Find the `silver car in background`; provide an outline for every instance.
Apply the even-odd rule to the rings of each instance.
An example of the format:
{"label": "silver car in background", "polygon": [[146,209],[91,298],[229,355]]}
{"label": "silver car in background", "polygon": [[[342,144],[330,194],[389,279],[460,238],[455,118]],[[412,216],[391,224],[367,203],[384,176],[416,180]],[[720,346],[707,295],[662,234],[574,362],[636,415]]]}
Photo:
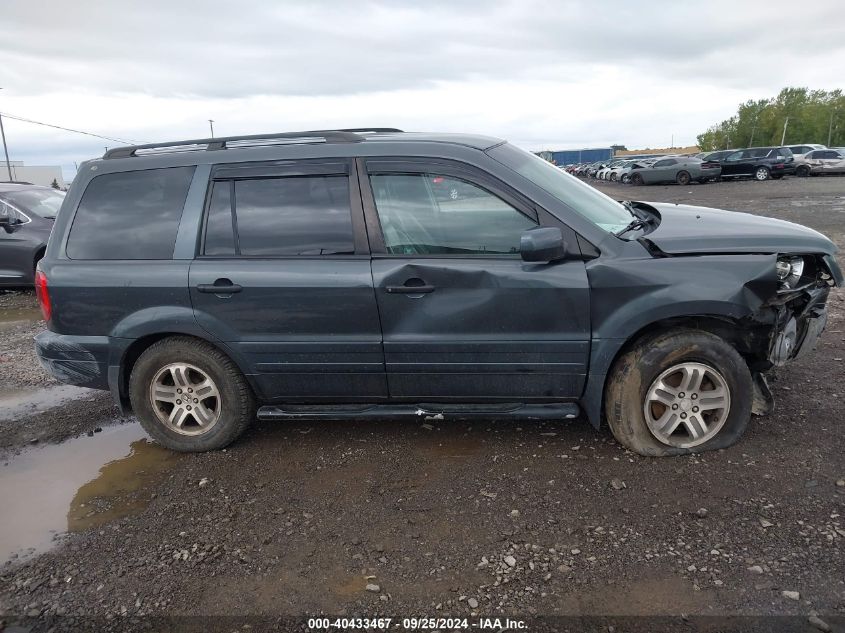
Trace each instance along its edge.
{"label": "silver car in background", "polygon": [[813,175],[814,176],[828,174],[841,174],[845,173],[845,150],[829,149],[818,149],[807,153],[796,167],[796,175],[803,176]]}

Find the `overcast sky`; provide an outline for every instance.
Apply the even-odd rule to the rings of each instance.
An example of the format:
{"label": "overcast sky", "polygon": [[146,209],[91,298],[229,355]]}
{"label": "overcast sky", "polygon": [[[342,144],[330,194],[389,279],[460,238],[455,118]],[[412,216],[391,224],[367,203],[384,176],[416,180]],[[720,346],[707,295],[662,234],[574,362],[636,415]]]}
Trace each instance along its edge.
{"label": "overcast sky", "polygon": [[[131,1],[127,0],[3,0],[0,7],[0,112],[138,142],[207,136],[210,117],[218,135],[361,126],[393,126],[415,131],[465,131],[501,136],[529,149],[596,147],[620,142],[630,148],[659,147],[694,144],[697,133],[731,115],[740,101],[771,96],[787,85],[826,89],[844,88],[845,44],[841,1],[788,2],[656,1],[543,2],[528,0],[285,2],[274,0]],[[74,174],[73,164],[118,144],[3,118],[11,158],[33,164],[63,164],[66,176]]]}

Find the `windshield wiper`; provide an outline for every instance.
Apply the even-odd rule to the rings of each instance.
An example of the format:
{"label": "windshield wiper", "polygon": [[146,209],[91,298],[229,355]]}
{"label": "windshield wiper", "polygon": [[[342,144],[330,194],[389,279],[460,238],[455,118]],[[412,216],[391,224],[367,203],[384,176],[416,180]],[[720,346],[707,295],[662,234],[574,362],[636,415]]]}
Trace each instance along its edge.
{"label": "windshield wiper", "polygon": [[627,232],[648,226],[656,221],[655,217],[640,210],[635,207],[632,202],[628,201],[619,201],[634,218],[631,222],[622,229],[614,233],[615,236],[620,236]]}
{"label": "windshield wiper", "polygon": [[641,218],[637,217],[622,229],[613,234],[618,237],[629,231],[630,231],[647,226],[649,223],[648,221]]}

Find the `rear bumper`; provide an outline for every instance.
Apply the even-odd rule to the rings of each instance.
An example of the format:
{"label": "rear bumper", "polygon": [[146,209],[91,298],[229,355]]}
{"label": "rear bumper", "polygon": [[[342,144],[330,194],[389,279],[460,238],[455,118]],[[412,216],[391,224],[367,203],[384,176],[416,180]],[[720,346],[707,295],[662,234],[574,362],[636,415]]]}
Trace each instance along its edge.
{"label": "rear bumper", "polygon": [[35,337],[36,353],[43,368],[55,378],[64,383],[96,389],[109,390],[108,372],[110,343],[109,337],[93,336],[74,336],[62,335],[49,331],[43,331]]}

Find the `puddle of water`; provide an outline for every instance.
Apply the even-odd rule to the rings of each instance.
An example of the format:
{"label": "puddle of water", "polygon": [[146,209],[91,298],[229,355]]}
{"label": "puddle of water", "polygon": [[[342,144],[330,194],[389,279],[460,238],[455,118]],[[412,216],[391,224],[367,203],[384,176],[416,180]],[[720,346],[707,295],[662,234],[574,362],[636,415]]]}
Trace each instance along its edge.
{"label": "puddle of water", "polygon": [[16,308],[0,308],[0,326],[7,324],[22,322],[33,322],[42,320],[42,315],[39,307],[18,307]]}
{"label": "puddle of water", "polygon": [[367,584],[374,581],[367,580],[364,576],[356,575],[339,579],[331,588],[332,592],[337,595],[346,597],[355,595],[364,592]]}
{"label": "puddle of water", "polygon": [[85,530],[125,516],[136,514],[143,510],[151,496],[144,491],[162,480],[181,456],[149,441],[140,426],[136,423],[108,427],[91,437],[84,436],[59,444],[31,450],[12,459],[4,466],[0,466],[0,512],[3,518],[0,524],[0,561],[9,560],[14,554],[25,555],[46,551],[55,543],[54,536],[65,532]]}
{"label": "puddle of water", "polygon": [[53,387],[39,388],[13,389],[0,393],[0,420],[12,420],[53,408],[68,401],[94,394],[95,390],[69,385],[59,385]]}

